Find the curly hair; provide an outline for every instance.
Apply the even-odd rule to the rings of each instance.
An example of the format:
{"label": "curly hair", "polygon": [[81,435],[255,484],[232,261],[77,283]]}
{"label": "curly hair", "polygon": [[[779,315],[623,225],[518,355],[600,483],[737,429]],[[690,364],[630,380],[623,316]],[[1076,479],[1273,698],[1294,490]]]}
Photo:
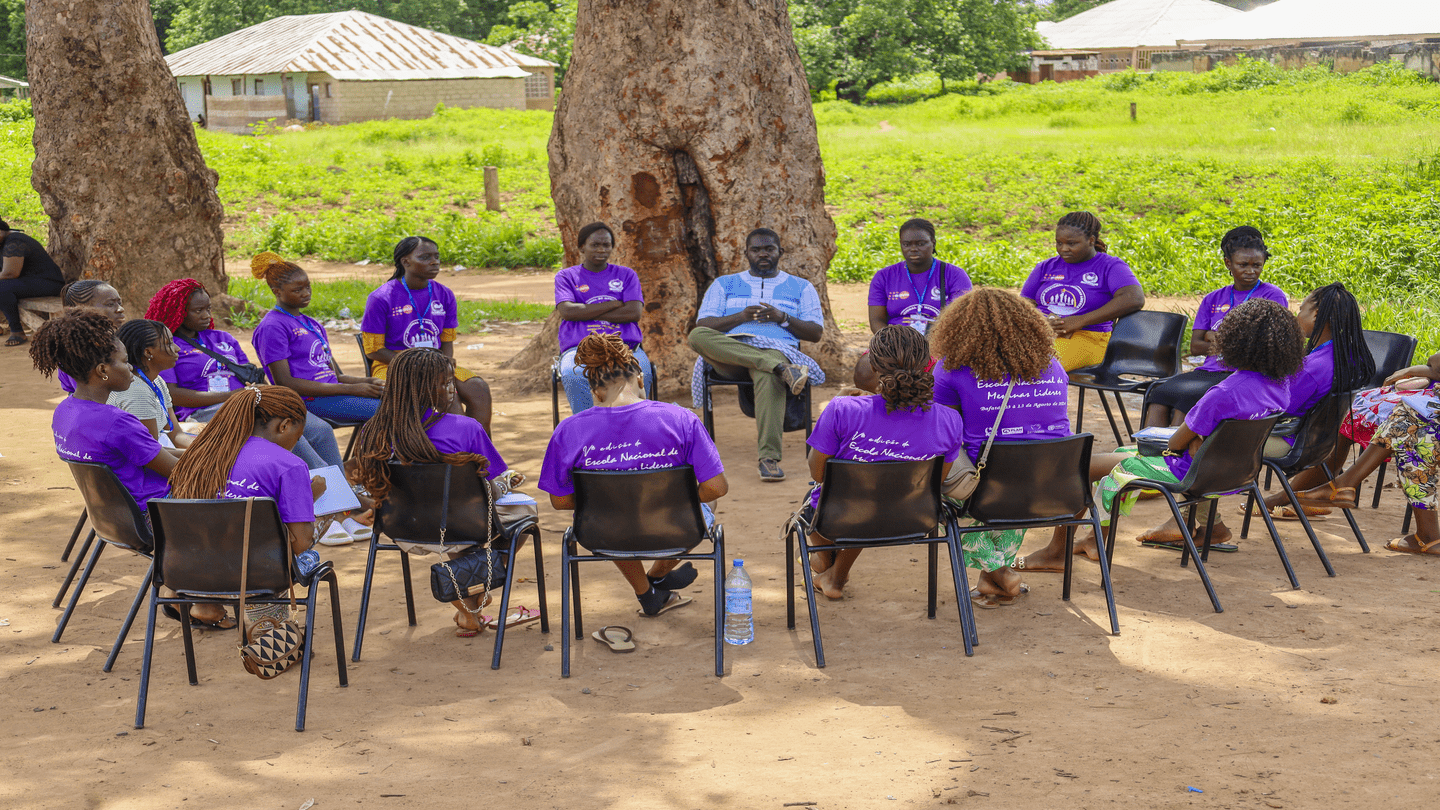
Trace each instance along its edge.
{"label": "curly hair", "polygon": [[1009,377],[1024,381],[1037,380],[1047,371],[1054,356],[1054,332],[1038,309],[1013,292],[989,287],[978,287],[949,304],[932,325],[929,333],[932,356],[943,358],[945,370],[968,367],[979,380],[1002,381]]}
{"label": "curly hair", "polygon": [[264,280],[272,290],[276,290],[298,273],[304,272],[302,268],[295,264],[284,259],[275,253],[263,252],[253,257],[251,264],[251,271],[254,278]]}
{"label": "curly hair", "polygon": [[127,361],[133,368],[143,368],[144,352],[148,348],[169,342],[171,335],[165,325],[158,321],[141,318],[127,321],[116,330],[116,336],[125,347],[127,354]]}
{"label": "curly hair", "polygon": [[1264,299],[1251,299],[1233,308],[1216,329],[1214,341],[1218,352],[1224,363],[1238,370],[1256,371],[1274,380],[1280,380],[1291,376],[1299,369],[1305,355],[1304,342],[1296,318],[1286,309],[1275,302]]}
{"label": "curly hair", "polygon": [[[204,284],[190,277],[172,281],[160,288],[150,300],[143,318],[160,322],[173,332],[180,328],[187,316],[190,298],[196,292],[205,292]],[[206,328],[214,328],[213,317]]]}
{"label": "curly hair", "polygon": [[300,395],[285,387],[269,385],[243,388],[231,394],[214,417],[205,426],[176,464],[170,475],[171,497],[186,499],[216,499],[224,489],[241,449],[252,436],[256,427],[273,419],[289,419],[302,426],[306,419],[306,407]]}
{"label": "curly hair", "polygon": [[1066,213],[1057,223],[1057,229],[1063,227],[1073,228],[1094,239],[1095,251],[1103,253],[1107,251],[1106,243],[1099,238],[1102,227],[1102,223],[1097,216],[1092,213],[1084,211]]}
{"label": "curly hair", "polygon": [[887,325],[872,337],[869,356],[872,367],[878,376],[878,389],[886,404],[887,413],[897,410],[929,410],[933,397],[933,375],[925,369],[931,356],[924,335],[909,326]]}
{"label": "curly hair", "polygon": [[423,244],[429,244],[434,246],[438,249],[438,244],[427,237],[415,235],[404,238],[394,247],[392,255],[395,269],[388,280],[396,280],[402,278],[404,274],[403,259],[409,256]]}
{"label": "curly hair", "polygon": [[575,362],[581,366],[592,390],[602,388],[618,378],[632,378],[641,372],[641,367],[629,348],[618,333],[591,333],[582,339],[576,350]]}
{"label": "curly hair", "polygon": [[34,367],[49,379],[58,368],[79,382],[84,382],[98,365],[108,363],[115,348],[116,330],[113,322],[101,312],[91,309],[81,308],[67,311],[46,321],[34,334],[29,350]]}
{"label": "curly hair", "polygon": [[61,290],[62,306],[67,307],[72,307],[85,305],[92,301],[101,288],[111,286],[107,282],[97,279],[80,279],[64,285]]}
{"label": "curly hair", "polygon": [[425,431],[440,419],[449,407],[448,387],[454,379],[454,361],[435,349],[407,349],[396,355],[389,364],[386,386],[375,414],[360,430],[356,450],[356,481],[364,486],[377,503],[384,501],[390,489],[389,464],[394,461],[404,464],[425,464],[446,463],[454,465],[475,461],[482,478],[487,477],[488,461],[484,456],[472,453],[441,454]]}

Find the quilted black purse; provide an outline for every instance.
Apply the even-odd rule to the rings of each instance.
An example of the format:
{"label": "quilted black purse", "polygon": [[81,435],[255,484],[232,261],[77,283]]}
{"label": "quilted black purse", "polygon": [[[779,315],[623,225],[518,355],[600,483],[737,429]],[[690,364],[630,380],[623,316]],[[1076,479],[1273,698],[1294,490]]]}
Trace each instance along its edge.
{"label": "quilted black purse", "polygon": [[[500,552],[490,547],[496,536],[494,530],[494,492],[489,481],[482,481],[490,495],[486,518],[487,538],[483,545],[451,560],[444,560],[431,566],[431,593],[438,602],[449,603],[473,596],[484,595],[481,608],[490,603],[490,590],[505,581],[506,570],[500,558]],[[441,511],[440,542],[444,543],[448,518],[448,504],[452,466],[446,465]]]}

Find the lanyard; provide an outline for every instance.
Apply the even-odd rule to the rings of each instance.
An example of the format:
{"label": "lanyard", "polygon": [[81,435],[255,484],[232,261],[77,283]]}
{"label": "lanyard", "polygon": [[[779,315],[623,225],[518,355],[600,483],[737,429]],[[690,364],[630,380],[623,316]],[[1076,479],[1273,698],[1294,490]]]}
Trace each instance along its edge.
{"label": "lanyard", "polygon": [[[1252,288],[1240,302],[1242,304],[1249,300],[1254,293],[1259,289],[1261,282],[1257,281],[1256,285]],[[1233,283],[1230,288],[1230,310],[1233,310],[1236,305],[1235,298],[1236,291]]]}
{"label": "lanyard", "polygon": [[313,328],[308,320],[302,316],[295,315],[277,306],[276,310],[297,321],[305,331],[313,335],[329,350],[328,341],[325,336],[323,330],[318,327]]}
{"label": "lanyard", "polygon": [[[411,289],[402,279],[402,285],[405,289],[409,298],[414,316],[417,323],[426,319],[416,303],[415,298]],[[427,298],[427,305],[426,312],[428,313],[434,298],[433,291],[433,282],[427,282],[426,288]]]}
{"label": "lanyard", "polygon": [[940,263],[938,259],[933,259],[931,268],[928,272],[926,281],[923,290],[916,290],[914,283],[914,277],[919,274],[910,273],[906,266],[906,275],[912,289],[915,293],[917,297],[917,304],[921,307],[917,312],[917,317],[924,317],[923,307],[925,304],[926,296],[930,289],[934,274]]}
{"label": "lanyard", "polygon": [[1314,353],[1326,347],[1331,345],[1333,342],[1333,338],[1332,340],[1328,340],[1318,345],[1311,349],[1309,353]]}
{"label": "lanyard", "polygon": [[169,413],[169,409],[165,407],[165,398],[157,384],[149,378],[144,371],[137,366],[134,369],[135,373],[142,379],[155,395],[165,413],[166,424],[164,431],[168,432],[174,429],[174,425],[170,420]]}

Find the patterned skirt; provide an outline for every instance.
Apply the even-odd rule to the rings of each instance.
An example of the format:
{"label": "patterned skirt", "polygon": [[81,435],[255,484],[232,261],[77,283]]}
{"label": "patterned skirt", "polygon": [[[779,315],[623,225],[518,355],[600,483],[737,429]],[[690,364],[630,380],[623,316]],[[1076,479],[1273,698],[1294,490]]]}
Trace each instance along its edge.
{"label": "patterned skirt", "polygon": [[1437,508],[1437,490],[1440,486],[1440,463],[1436,459],[1437,435],[1440,431],[1440,424],[1420,414],[1406,402],[1395,404],[1388,418],[1374,432],[1374,440],[1390,447],[1399,475],[1400,483],[1408,501],[1414,508],[1432,510]]}
{"label": "patterned skirt", "polygon": [[1363,447],[1368,446],[1378,429],[1392,414],[1403,398],[1427,397],[1432,399],[1440,398],[1440,385],[1432,384],[1421,391],[1399,390],[1392,386],[1366,390],[1357,395],[1350,411],[1342,422],[1338,433]]}

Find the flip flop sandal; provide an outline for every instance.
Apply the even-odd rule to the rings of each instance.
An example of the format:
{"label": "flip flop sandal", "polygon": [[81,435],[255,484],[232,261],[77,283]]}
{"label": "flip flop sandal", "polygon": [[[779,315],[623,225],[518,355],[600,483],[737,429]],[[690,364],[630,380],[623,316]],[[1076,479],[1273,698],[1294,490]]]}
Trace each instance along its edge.
{"label": "flip flop sandal", "polygon": [[1022,583],[1020,592],[1017,596],[1001,595],[996,595],[994,598],[999,606],[1010,606],[1014,604],[1021,598],[1030,592],[1028,585]]}
{"label": "flip flop sandal", "polygon": [[26,336],[24,335],[11,334],[7,339],[4,344],[6,347],[21,345],[27,342]]}
{"label": "flip flop sandal", "polygon": [[[1276,506],[1269,509],[1272,521],[1283,521],[1298,522],[1299,518],[1291,506]],[[1332,509],[1321,507],[1309,507],[1316,511],[1312,512],[1307,509],[1306,516],[1311,522],[1326,520]],[[1252,518],[1264,518],[1257,503],[1254,509],[1252,508],[1250,514]],[[1246,513],[1243,505],[1238,511],[1242,516]]]}
{"label": "flip flop sandal", "polygon": [[455,636],[461,638],[472,638],[479,635],[488,627],[492,626],[495,620],[491,617],[481,615],[479,618],[480,625],[476,628],[466,628],[456,625]]}
{"label": "flip flop sandal", "polygon": [[1356,489],[1352,487],[1336,488],[1333,482],[1328,482],[1329,491],[1326,498],[1321,498],[1308,494],[1312,491],[1297,493],[1297,499],[1302,506],[1325,508],[1331,508],[1352,509],[1357,508],[1358,503]]}
{"label": "flip flop sandal", "polygon": [[1408,534],[1401,538],[1392,539],[1385,544],[1385,549],[1403,553],[1432,556],[1440,556],[1440,551],[1431,551],[1430,549],[1440,544],[1440,539],[1426,544],[1421,544],[1416,534]]}
{"label": "flip flop sandal", "polygon": [[645,612],[643,607],[637,610],[637,614],[645,617],[652,618],[659,616],[671,610],[682,606],[691,603],[693,600],[678,593],[672,592],[670,597],[654,614]]}
{"label": "flip flop sandal", "polygon": [[984,610],[997,609],[1002,605],[997,596],[986,594],[977,594],[970,596],[972,604],[975,608]]}
{"label": "flip flop sandal", "polygon": [[[540,619],[541,615],[539,611],[520,606],[508,614],[505,624],[506,629],[529,623]],[[495,629],[500,625],[498,619],[491,619],[486,624],[486,628]]]}
{"label": "flip flop sandal", "polygon": [[[211,622],[202,621],[192,616],[190,622],[190,627],[198,629],[205,629],[228,630],[235,629],[236,625],[235,619],[227,613],[218,620]],[[178,622],[183,621],[179,610],[174,605],[166,604],[161,606],[164,614],[168,617]]]}
{"label": "flip flop sandal", "polygon": [[1064,573],[1064,567],[1053,567],[1031,568],[1026,566],[1025,557],[1017,557],[1016,564],[1012,567],[1016,570],[1023,570],[1031,572],[1044,573]]}
{"label": "flip flop sandal", "polygon": [[[1185,548],[1183,541],[1142,540],[1140,544],[1147,547],[1168,549],[1179,551]],[[1213,543],[1209,546],[1211,551],[1229,553],[1238,552],[1238,546],[1231,543]],[[1197,540],[1196,545],[1197,550],[1203,551],[1202,543]]]}
{"label": "flip flop sandal", "polygon": [[614,653],[626,653],[633,652],[636,648],[631,630],[622,626],[606,626],[592,633],[591,637],[610,648]]}

